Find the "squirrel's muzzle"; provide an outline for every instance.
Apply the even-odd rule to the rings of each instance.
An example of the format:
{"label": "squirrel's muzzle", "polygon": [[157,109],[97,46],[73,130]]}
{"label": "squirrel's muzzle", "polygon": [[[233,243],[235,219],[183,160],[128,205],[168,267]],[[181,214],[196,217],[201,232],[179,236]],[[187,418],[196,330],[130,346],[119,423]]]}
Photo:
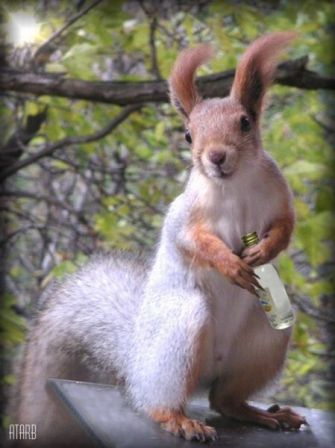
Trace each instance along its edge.
{"label": "squirrel's muzzle", "polygon": [[215,165],[220,166],[222,166],[224,163],[226,159],[226,152],[222,150],[211,150],[208,155],[209,160]]}

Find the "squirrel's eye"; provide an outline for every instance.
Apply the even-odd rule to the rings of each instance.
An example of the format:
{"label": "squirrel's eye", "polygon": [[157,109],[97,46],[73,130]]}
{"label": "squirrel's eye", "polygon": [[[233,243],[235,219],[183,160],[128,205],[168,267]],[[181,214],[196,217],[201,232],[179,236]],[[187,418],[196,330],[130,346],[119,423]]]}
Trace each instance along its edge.
{"label": "squirrel's eye", "polygon": [[192,138],[189,130],[186,130],[185,133],[185,139],[188,143],[192,143]]}
{"label": "squirrel's eye", "polygon": [[251,126],[250,121],[248,117],[244,115],[242,115],[240,119],[240,127],[243,132],[246,132],[250,130],[251,128]]}

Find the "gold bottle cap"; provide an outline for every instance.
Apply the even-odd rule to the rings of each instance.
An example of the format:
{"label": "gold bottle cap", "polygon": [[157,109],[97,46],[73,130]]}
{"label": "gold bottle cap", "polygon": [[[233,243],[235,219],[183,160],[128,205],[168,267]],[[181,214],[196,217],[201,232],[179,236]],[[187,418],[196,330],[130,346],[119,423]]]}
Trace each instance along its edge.
{"label": "gold bottle cap", "polygon": [[245,234],[242,238],[241,238],[246,248],[254,245],[258,243],[259,242],[259,238],[258,237],[257,232],[253,232]]}

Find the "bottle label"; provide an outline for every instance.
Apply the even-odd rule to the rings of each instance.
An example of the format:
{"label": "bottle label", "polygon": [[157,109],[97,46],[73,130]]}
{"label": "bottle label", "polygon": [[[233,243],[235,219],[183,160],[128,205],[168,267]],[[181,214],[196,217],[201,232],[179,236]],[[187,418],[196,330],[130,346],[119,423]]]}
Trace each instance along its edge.
{"label": "bottle label", "polygon": [[268,318],[270,322],[270,323],[274,323],[276,320],[275,308],[274,304],[269,288],[265,288],[264,290],[258,290],[259,299],[260,303]]}
{"label": "bottle label", "polygon": [[259,298],[260,303],[267,317],[270,324],[273,328],[278,330],[287,328],[293,325],[295,320],[295,316],[291,308],[285,317],[278,316],[277,312],[276,307],[269,288],[265,288],[264,290],[257,290]]}

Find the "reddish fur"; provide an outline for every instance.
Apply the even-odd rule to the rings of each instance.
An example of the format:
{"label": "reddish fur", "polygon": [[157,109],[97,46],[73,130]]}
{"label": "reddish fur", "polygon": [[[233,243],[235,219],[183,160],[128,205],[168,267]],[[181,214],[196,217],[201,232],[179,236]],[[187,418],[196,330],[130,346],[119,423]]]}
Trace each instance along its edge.
{"label": "reddish fur", "polygon": [[218,237],[211,232],[206,226],[204,219],[201,215],[201,211],[197,209],[193,214],[189,224],[189,236],[192,244],[186,248],[182,246],[181,250],[184,255],[193,265],[213,267],[224,276],[230,279],[234,283],[244,287],[254,294],[255,292],[253,285],[258,286],[257,280],[253,278],[253,271],[247,264],[231,251],[225,243]]}
{"label": "reddish fur", "polygon": [[240,101],[243,106],[253,114],[255,119],[257,119],[261,111],[265,91],[272,81],[276,67],[276,61],[279,54],[288,43],[296,37],[296,33],[292,32],[283,32],[265,35],[253,42],[248,48],[242,57],[237,68],[231,92],[231,96]]}
{"label": "reddish fur", "polygon": [[281,217],[271,223],[271,225],[261,241],[256,245],[246,249],[243,252],[242,257],[244,261],[253,266],[261,265],[267,263],[276,257],[280,252],[288,247],[290,240],[290,238],[293,232],[295,220],[294,212],[290,204],[287,204],[285,208],[282,212]]}
{"label": "reddish fur", "polygon": [[206,44],[201,44],[194,48],[185,50],[181,52],[176,61],[169,79],[170,93],[172,103],[176,106],[179,111],[185,115],[188,116],[191,111],[197,102],[201,99],[196,89],[194,79],[197,68],[208,60],[212,55],[212,49],[210,45]]}
{"label": "reddish fur", "polygon": [[150,417],[155,421],[159,423],[165,423],[171,419],[181,419],[185,417],[184,411],[180,410],[160,409],[155,409],[149,413]]}
{"label": "reddish fur", "polygon": [[170,432],[175,435],[183,436],[186,440],[191,440],[195,438],[205,441],[207,439],[211,439],[215,438],[215,430],[212,428],[196,420],[191,419],[187,417],[182,409],[178,410],[156,409],[150,413],[150,417],[156,422],[161,424],[162,428]]}
{"label": "reddish fur", "polygon": [[280,408],[279,406],[275,411],[263,410],[250,405],[246,403],[242,403],[237,406],[229,409],[229,411],[225,414],[238,420],[251,422],[273,429],[283,428],[296,430],[300,428],[302,424],[306,424],[306,419],[293,411],[291,408],[287,407]]}
{"label": "reddish fur", "polygon": [[[286,351],[290,338],[290,334],[287,330],[285,337],[277,341],[262,341],[262,346],[260,346],[259,352],[256,357],[253,350],[253,358],[241,357],[241,354],[250,343],[247,337],[243,334],[239,334],[239,345],[235,346],[234,353],[231,354],[230,365],[230,373],[229,377],[223,375],[214,386],[210,396],[211,406],[218,411],[224,413],[229,413],[229,409],[234,408],[242,403],[272,380],[278,373],[284,364]],[[262,347],[265,348],[270,344],[273,349],[269,356],[269,350],[266,350],[267,355],[265,359]],[[257,323],[249,320],[249,325],[253,325],[256,331],[261,331],[261,328],[256,328]],[[263,325],[268,325],[265,321]]]}
{"label": "reddish fur", "polygon": [[264,236],[264,241],[266,249],[269,255],[269,259],[275,258],[282,250],[286,249],[289,244],[290,240],[294,227],[294,217],[293,210],[289,207],[287,207],[281,218],[273,222],[271,226]]}
{"label": "reddish fur", "polygon": [[192,258],[192,263],[201,266],[207,265],[211,267],[215,267],[218,271],[222,270],[222,264],[223,260],[227,259],[231,253],[230,249],[225,244],[222,240],[217,237],[206,228],[205,222],[201,215],[201,211],[197,211],[193,212],[189,225],[190,240],[194,243],[193,247],[188,248],[185,255]]}
{"label": "reddish fur", "polygon": [[[258,123],[266,90],[273,78],[276,67],[276,59],[281,51],[296,35],[291,32],[282,32],[264,36],[256,40],[245,52],[238,66],[230,95],[225,101],[202,101],[194,85],[194,75],[198,66],[210,57],[209,47],[201,46],[182,53],[177,60],[170,79],[171,100],[188,119],[188,127],[191,133],[194,164],[205,176],[211,178],[211,171],[205,169],[210,150],[224,152],[234,171],[234,159],[238,165],[242,151],[256,157],[261,146],[260,133]],[[285,421],[289,426],[299,428],[304,419],[296,414],[292,417],[292,411],[281,411],[274,416],[249,406],[245,402],[252,394],[262,388],[275,377],[282,367],[284,361],[290,334],[290,329],[267,339],[263,337],[262,328],[268,325],[265,315],[261,318],[251,313],[246,323],[250,331],[240,334],[238,343],[230,354],[228,374],[223,374],[212,388],[210,399],[213,408],[224,414],[274,427]],[[266,263],[287,247],[294,227],[294,214],[287,189],[276,169],[264,159],[261,163],[265,163],[263,181],[279,182],[283,195],[278,194],[280,218],[274,213],[273,220],[259,244],[244,251],[242,261],[212,230],[205,209],[199,204],[192,210],[187,230],[187,236],[180,249],[191,268],[210,267],[215,269],[234,283],[252,292],[257,285],[251,266]],[[172,432],[179,433],[184,417],[183,413],[176,414],[164,413],[164,422]],[[247,113],[252,124],[250,133],[241,135],[240,118]],[[202,352],[200,348],[197,359],[193,367],[196,380],[198,365],[202,362]],[[188,388],[193,389],[193,381],[188,383]],[[221,114],[225,118],[219,126]],[[250,355],[248,349],[248,344],[256,344],[250,347]],[[283,196],[287,202],[286,207],[282,200]],[[255,337],[250,340],[250,333]]]}
{"label": "reddish fur", "polygon": [[220,272],[224,275],[228,275],[231,255],[232,257],[233,255],[230,249],[226,246],[222,240],[206,229],[204,225],[200,223],[194,224],[190,231],[191,233],[191,237],[194,243],[193,257],[194,263],[207,264],[211,267],[215,267]]}
{"label": "reddish fur", "polygon": [[[200,422],[187,418],[182,407],[176,410],[170,409],[155,409],[149,412],[149,416],[156,422],[160,423],[164,429],[176,435],[182,435],[187,439],[192,439],[193,437],[204,438],[214,436],[215,432],[213,429],[204,425]],[[185,400],[193,392],[197,385],[202,368],[204,359],[204,344],[207,332],[207,328],[205,325],[198,334],[194,343],[194,354],[192,357],[192,362],[186,379],[185,390]]]}
{"label": "reddish fur", "polygon": [[[163,428],[164,429],[176,435],[181,435],[190,440],[194,438],[202,439],[213,438],[216,432],[211,428],[198,421],[190,419],[186,416],[182,407],[178,410],[164,409],[155,409],[150,412],[149,415],[154,421],[160,423]],[[202,368],[204,359],[204,344],[207,332],[206,326],[205,325],[198,335],[197,338],[194,342],[194,354],[191,367],[188,373],[185,388],[185,399],[193,392],[197,385]]]}

